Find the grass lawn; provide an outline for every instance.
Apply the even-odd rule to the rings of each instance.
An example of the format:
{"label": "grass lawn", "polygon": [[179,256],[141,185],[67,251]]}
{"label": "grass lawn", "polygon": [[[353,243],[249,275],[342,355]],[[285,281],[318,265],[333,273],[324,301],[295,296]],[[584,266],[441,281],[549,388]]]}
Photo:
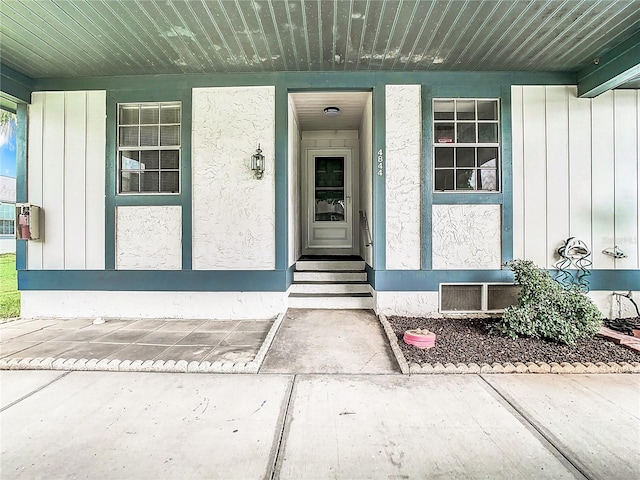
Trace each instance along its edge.
{"label": "grass lawn", "polygon": [[0,319],[15,317],[20,316],[20,294],[17,289],[16,254],[2,254],[0,257]]}

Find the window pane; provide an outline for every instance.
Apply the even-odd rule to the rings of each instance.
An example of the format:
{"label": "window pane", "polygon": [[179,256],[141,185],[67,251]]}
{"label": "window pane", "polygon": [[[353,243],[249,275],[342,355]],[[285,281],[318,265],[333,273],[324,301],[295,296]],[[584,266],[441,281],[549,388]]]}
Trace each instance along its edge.
{"label": "window pane", "polygon": [[493,100],[487,101],[480,100],[477,102],[478,116],[478,120],[498,120],[498,102]]}
{"label": "window pane", "polygon": [[141,126],[140,129],[140,146],[158,146],[158,126]]}
{"label": "window pane", "polygon": [[171,172],[161,171],[160,174],[161,183],[160,184],[160,191],[166,193],[178,193],[180,188],[179,187],[179,172],[169,171]]}
{"label": "window pane", "polygon": [[476,123],[458,123],[458,136],[457,143],[476,143]]}
{"label": "window pane", "polygon": [[498,143],[498,127],[496,123],[479,123],[478,126],[478,132],[479,136],[478,143]]}
{"label": "window pane", "polygon": [[139,173],[135,172],[122,172],[121,176],[120,189],[121,192],[139,192]]}
{"label": "window pane", "polygon": [[120,153],[120,168],[123,170],[139,170],[139,162],[138,160],[139,156],[139,152],[135,151],[126,151]]}
{"label": "window pane", "polygon": [[344,190],[316,190],[315,221],[344,221],[345,217],[344,202]]}
{"label": "window pane", "polygon": [[498,157],[498,149],[495,147],[482,147],[478,149],[478,166],[487,166],[486,163],[493,160],[494,162],[493,167],[497,166],[497,163],[495,163]]}
{"label": "window pane", "polygon": [[161,169],[179,169],[179,152],[172,150],[162,150],[161,153]]}
{"label": "window pane", "polygon": [[497,190],[497,169],[478,169],[478,175],[477,188],[481,190]]}
{"label": "window pane", "polygon": [[154,150],[152,151],[141,151],[141,169],[159,169],[159,151]]}
{"label": "window pane", "polygon": [[435,100],[434,103],[434,120],[454,120],[454,100]]}
{"label": "window pane", "polygon": [[160,145],[165,146],[175,146],[180,145],[180,127],[176,125],[176,126],[160,126],[161,136],[161,141]]}
{"label": "window pane", "polygon": [[475,185],[474,184],[474,177],[473,179],[474,170],[468,169],[462,170],[456,170],[456,189],[459,190],[470,189],[474,189]]}
{"label": "window pane", "polygon": [[142,105],[140,110],[140,123],[148,125],[159,124],[159,105]]}
{"label": "window pane", "polygon": [[470,101],[466,100],[458,100],[456,103],[457,120],[476,120],[475,111],[475,101],[471,100]]}
{"label": "window pane", "polygon": [[175,124],[180,123],[180,111],[181,109],[179,105],[166,105],[161,107],[160,119],[160,123],[165,124]]}
{"label": "window pane", "polygon": [[140,188],[140,192],[159,192],[159,172],[145,172],[141,173]]}
{"label": "window pane", "polygon": [[454,169],[449,169],[445,170],[435,170],[435,190],[454,190],[454,183],[453,179],[454,175]]}
{"label": "window pane", "polygon": [[434,137],[436,143],[452,143],[454,140],[454,123],[439,123],[434,125]]}
{"label": "window pane", "polygon": [[135,126],[136,127],[120,127],[119,134],[119,146],[125,147],[138,146],[139,127]]}
{"label": "window pane", "polygon": [[450,167],[454,167],[454,149],[448,147],[446,148],[435,148],[435,168]]}
{"label": "window pane", "polygon": [[456,167],[475,167],[475,148],[456,148]]}
{"label": "window pane", "polygon": [[138,106],[130,106],[126,105],[124,106],[120,106],[120,110],[119,121],[120,125],[135,125],[139,123],[139,110]]}

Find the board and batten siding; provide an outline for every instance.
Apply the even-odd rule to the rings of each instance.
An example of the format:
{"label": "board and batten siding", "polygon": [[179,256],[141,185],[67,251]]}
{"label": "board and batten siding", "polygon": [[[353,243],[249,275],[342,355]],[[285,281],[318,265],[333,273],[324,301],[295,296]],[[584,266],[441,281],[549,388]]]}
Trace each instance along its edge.
{"label": "board and batten siding", "polygon": [[34,92],[28,111],[28,201],[42,208],[42,240],[27,242],[27,268],[31,270],[48,269],[105,269],[105,195],[106,91],[75,91],[71,92]]}
{"label": "board and batten siding", "polygon": [[[559,258],[555,252],[570,236],[585,242],[592,250],[593,269],[638,269],[640,254],[639,232],[640,192],[639,152],[640,148],[640,90],[614,90],[592,99],[579,99],[576,86],[513,86],[512,91],[513,140],[513,162],[514,258],[530,259],[543,268],[553,268]],[[626,254],[626,258],[616,259],[601,252],[616,246]]]}

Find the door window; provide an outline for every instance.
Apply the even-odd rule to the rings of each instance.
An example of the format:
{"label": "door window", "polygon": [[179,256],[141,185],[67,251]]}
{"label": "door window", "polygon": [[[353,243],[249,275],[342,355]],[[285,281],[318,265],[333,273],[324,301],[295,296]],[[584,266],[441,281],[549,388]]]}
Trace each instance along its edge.
{"label": "door window", "polygon": [[315,160],[314,188],[315,196],[315,221],[327,221],[332,222],[341,221],[345,221],[345,197],[344,184],[345,178],[344,171],[345,157],[316,157]]}

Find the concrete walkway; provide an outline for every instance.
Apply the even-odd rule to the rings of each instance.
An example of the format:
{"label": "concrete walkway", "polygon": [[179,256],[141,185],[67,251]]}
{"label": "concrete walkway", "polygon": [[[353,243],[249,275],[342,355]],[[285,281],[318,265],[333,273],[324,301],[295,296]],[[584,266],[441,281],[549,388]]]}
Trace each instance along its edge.
{"label": "concrete walkway", "polygon": [[1,371],[0,464],[2,479],[65,478],[110,479],[277,479],[444,478],[553,478],[623,479],[640,478],[640,377],[636,375],[449,375],[427,376],[375,375],[299,375],[281,374],[231,375],[36,371]]}

